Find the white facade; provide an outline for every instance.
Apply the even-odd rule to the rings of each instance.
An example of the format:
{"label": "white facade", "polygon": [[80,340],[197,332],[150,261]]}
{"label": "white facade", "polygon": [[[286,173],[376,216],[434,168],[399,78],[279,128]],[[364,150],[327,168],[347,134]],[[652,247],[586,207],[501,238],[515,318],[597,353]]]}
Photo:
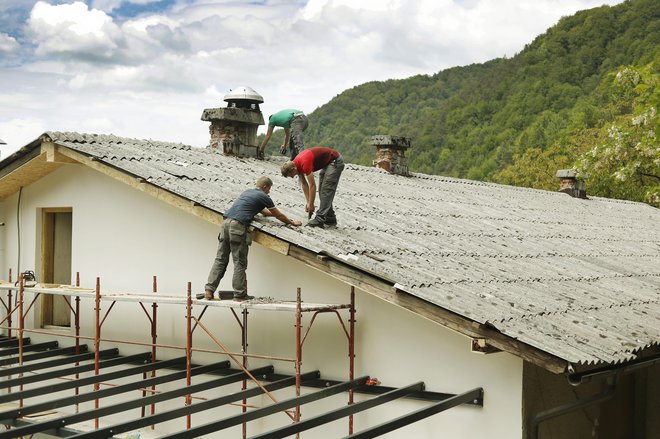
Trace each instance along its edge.
{"label": "white facade", "polygon": [[[159,293],[185,296],[188,281],[192,282],[193,294],[202,291],[215,252],[219,227],[81,165],[66,165],[22,190],[20,205],[20,270],[35,270],[39,281],[40,237],[40,208],[72,208],[73,222],[72,253],[72,279],[80,272],[81,286],[92,288],[99,276],[102,291],[148,293],[152,292],[152,277],[157,276]],[[356,288],[356,348],[355,377],[366,375],[378,378],[383,385],[399,387],[423,380],[430,391],[460,393],[478,387],[485,388],[484,407],[457,407],[392,433],[386,437],[424,438],[447,437],[517,438],[522,433],[522,360],[508,353],[484,355],[470,352],[470,339],[379,299]],[[295,301],[296,288],[301,287],[304,302],[349,303],[350,286],[301,263],[255,243],[249,254],[248,281],[250,294]],[[319,315],[303,348],[303,372],[319,369],[325,379],[347,380],[348,376],[347,338],[333,315]],[[249,353],[293,358],[295,350],[294,318],[288,313],[251,311],[249,318]],[[117,303],[103,325],[102,337],[150,343],[149,322],[138,304]],[[16,274],[18,257],[17,222],[18,193],[0,203],[0,252],[0,278],[6,279],[9,268]],[[159,343],[185,346],[185,309],[161,303],[158,318]],[[240,330],[229,310],[214,308],[207,311],[202,321],[231,351],[240,352]],[[426,405],[412,400],[388,404],[355,417],[355,431],[389,420]],[[338,437],[346,434],[346,420],[340,420],[306,433],[302,437]],[[93,303],[82,301],[82,335],[93,336]],[[287,424],[288,420],[283,414],[248,424],[252,435],[259,428]],[[293,364],[252,359],[250,367],[272,363],[278,373],[293,374]],[[194,347],[218,349],[200,329],[195,332]],[[193,425],[218,418],[218,411],[193,416]],[[194,362],[203,363],[224,359],[210,354],[195,354]],[[121,354],[148,351],[147,347],[120,345]],[[182,356],[184,352],[159,349],[159,358]],[[231,289],[231,263],[219,288]],[[316,403],[302,408],[303,420],[315,412]],[[336,408],[345,405],[346,396],[326,402]],[[36,307],[26,322],[28,328],[35,326]],[[182,430],[182,421],[172,421],[171,430]],[[275,394],[283,398],[292,396],[289,389]],[[35,341],[53,337],[28,334]],[[305,213],[301,212],[284,212],[296,219]],[[277,186],[270,194],[277,205]],[[61,346],[70,346],[74,341],[62,339]],[[227,408],[221,413],[236,413],[237,408]],[[310,316],[304,315],[303,325],[308,325]]]}

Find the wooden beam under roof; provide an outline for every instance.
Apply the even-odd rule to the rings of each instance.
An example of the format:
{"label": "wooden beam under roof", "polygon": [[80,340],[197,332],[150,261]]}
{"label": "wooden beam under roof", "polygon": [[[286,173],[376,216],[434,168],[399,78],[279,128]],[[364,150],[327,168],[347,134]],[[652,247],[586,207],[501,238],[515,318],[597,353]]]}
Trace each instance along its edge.
{"label": "wooden beam under roof", "polygon": [[59,168],[61,164],[46,161],[46,154],[37,153],[26,156],[19,166],[4,173],[4,175],[0,175],[0,200],[5,199],[19,191],[21,187],[25,187],[30,185]]}

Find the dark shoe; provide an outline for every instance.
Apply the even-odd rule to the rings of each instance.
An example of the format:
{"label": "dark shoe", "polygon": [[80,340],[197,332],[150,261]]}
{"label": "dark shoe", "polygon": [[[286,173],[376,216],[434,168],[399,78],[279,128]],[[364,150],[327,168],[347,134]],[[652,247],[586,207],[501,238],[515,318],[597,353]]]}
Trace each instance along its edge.
{"label": "dark shoe", "polygon": [[325,222],[325,226],[337,226],[337,220],[335,219],[327,219]]}
{"label": "dark shoe", "polygon": [[218,296],[220,300],[229,300],[233,299],[234,295],[234,292],[231,290],[220,290],[222,291],[218,291]]}
{"label": "dark shoe", "polygon": [[243,294],[245,295],[234,295],[233,300],[239,302],[250,300],[254,299],[254,296],[251,296],[247,294]]}
{"label": "dark shoe", "polygon": [[324,228],[324,222],[319,219],[319,218],[316,217],[312,219],[307,223],[307,226],[313,227],[317,227]]}

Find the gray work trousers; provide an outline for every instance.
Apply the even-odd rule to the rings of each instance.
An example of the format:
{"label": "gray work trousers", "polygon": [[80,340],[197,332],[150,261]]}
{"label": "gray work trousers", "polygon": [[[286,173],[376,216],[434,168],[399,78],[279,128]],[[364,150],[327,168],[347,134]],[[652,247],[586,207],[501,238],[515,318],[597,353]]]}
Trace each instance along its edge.
{"label": "gray work trousers", "polygon": [[215,292],[219,284],[225,273],[229,260],[229,255],[231,254],[234,267],[232,282],[232,286],[235,295],[241,296],[247,294],[247,288],[246,271],[248,263],[248,255],[250,240],[249,234],[247,226],[236,220],[227,217],[223,222],[221,230],[218,236],[218,244],[217,253],[209,274],[207,282],[205,286],[205,291]]}
{"label": "gray work trousers", "polygon": [[306,115],[302,114],[293,117],[290,123],[291,135],[290,134],[289,149],[292,161],[304,148],[304,137],[303,132],[307,129],[308,125],[308,119]]}
{"label": "gray work trousers", "polygon": [[341,155],[320,171],[318,189],[320,204],[319,208],[316,213],[316,218],[325,223],[336,224],[337,220],[333,206],[333,202],[341,174],[344,168],[344,163]]}

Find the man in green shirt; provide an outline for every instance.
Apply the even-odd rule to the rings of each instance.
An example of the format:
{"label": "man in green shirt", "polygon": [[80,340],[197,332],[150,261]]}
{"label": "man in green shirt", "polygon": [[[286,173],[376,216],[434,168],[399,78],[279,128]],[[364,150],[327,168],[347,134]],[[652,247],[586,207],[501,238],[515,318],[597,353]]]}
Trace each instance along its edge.
{"label": "man in green shirt", "polygon": [[291,161],[295,158],[298,153],[304,149],[304,143],[303,132],[308,128],[308,118],[301,110],[293,109],[285,109],[273,114],[269,117],[268,128],[266,135],[258,151],[259,156],[263,157],[264,151],[268,143],[273,132],[274,127],[280,127],[284,128],[285,134],[285,138],[283,143],[280,147],[280,151],[283,155],[287,153],[287,145],[290,152]]}

